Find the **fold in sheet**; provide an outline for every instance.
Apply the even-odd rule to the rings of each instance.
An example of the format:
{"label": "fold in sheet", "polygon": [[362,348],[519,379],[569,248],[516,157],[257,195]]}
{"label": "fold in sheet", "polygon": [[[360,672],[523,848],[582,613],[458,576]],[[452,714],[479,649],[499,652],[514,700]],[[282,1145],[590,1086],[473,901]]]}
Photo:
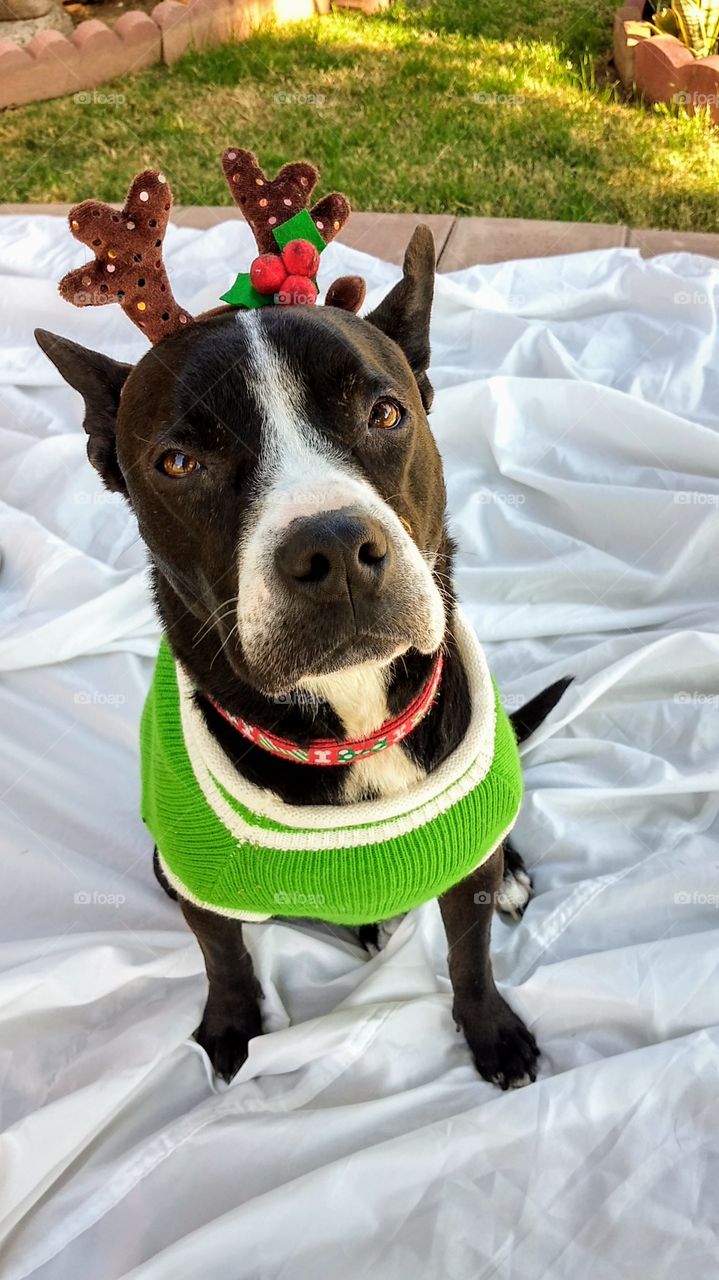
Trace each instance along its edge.
{"label": "fold in sheet", "polygon": [[[0,525],[2,616],[0,624],[3,916],[0,949],[0,1267],[4,1280],[244,1280],[435,1277],[439,1280],[641,1279],[674,1280],[682,1266],[700,1280],[715,1275],[718,1227],[719,901],[717,797],[719,780],[719,386],[718,264],[685,254],[644,261],[626,249],[480,267],[439,279],[433,325],[434,428],[445,460],[460,598],[486,649],[509,710],[565,673],[576,680],[549,720],[523,748],[527,793],[515,835],[538,891],[521,925],[494,924],[493,953],[498,983],[535,1032],[543,1052],[538,1084],[506,1096],[478,1078],[453,1023],[441,925],[435,903],[407,916],[380,957],[367,959],[351,932],[278,921],[246,929],[264,995],[265,1030],[231,1087],[214,1081],[192,1036],[206,989],[198,946],[151,875],[151,843],[138,817],[138,720],[159,637],[135,522],[120,498],[105,493],[85,459],[80,404],[31,341],[36,323],[125,360],[137,359],[144,343],[116,308],[79,313],[57,299],[55,280],[82,259],[60,218],[0,218]],[[210,304],[227,285],[227,263],[247,260],[249,231],[231,221],[206,232],[169,228],[167,260],[179,302],[193,309]],[[333,243],[321,259],[324,276],[358,272],[368,280],[372,306],[399,271]]]}

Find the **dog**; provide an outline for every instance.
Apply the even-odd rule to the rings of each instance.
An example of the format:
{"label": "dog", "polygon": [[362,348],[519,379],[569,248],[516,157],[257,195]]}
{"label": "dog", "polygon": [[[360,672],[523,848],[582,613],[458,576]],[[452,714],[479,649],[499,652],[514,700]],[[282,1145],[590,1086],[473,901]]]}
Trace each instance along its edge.
{"label": "dog", "polygon": [[[338,309],[301,306],[219,312],[161,342],[133,368],[40,329],[36,340],[64,378],[85,399],[89,457],[107,487],[128,499],[151,558],[155,599],[172,655],[181,666],[200,734],[243,786],[293,812],[310,805],[341,820],[343,807],[397,803],[438,774],[465,740],[475,709],[459,633],[442,466],[427,418],[432,402],[429,330],[435,272],[434,243],[428,227],[418,227],[408,244],[401,279],[365,319]],[[507,1090],[535,1080],[539,1050],[533,1035],[494,986],[489,950],[493,910],[520,918],[533,891],[523,860],[507,838],[490,855],[438,898],[447,939],[454,1014],[481,1077]],[[229,1081],[247,1059],[249,1041],[261,1033],[260,995],[240,919],[191,899],[156,852],[157,877],[178,903],[203,952],[210,989],[196,1037],[219,1075]],[[348,768],[335,763],[313,768],[288,754],[272,753],[237,727],[261,726],[300,748],[311,740],[358,741],[374,735],[419,698],[440,653],[444,656],[439,695],[409,734],[384,751],[369,751]],[[518,741],[530,735],[561,698],[569,679],[553,685],[511,717]],[[374,948],[386,929],[382,921],[360,920],[362,942]]]}

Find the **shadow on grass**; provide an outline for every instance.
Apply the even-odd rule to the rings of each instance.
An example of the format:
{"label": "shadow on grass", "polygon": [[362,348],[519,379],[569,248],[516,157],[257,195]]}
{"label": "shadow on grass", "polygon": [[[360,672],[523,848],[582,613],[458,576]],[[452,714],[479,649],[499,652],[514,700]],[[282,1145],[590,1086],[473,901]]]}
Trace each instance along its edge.
{"label": "shadow on grass", "polygon": [[613,19],[618,0],[596,0],[591,4],[574,0],[522,0],[521,5],[508,0],[399,0],[390,10],[375,21],[385,21],[429,31],[490,40],[511,41],[516,40],[554,42],[563,55],[569,58],[578,66],[588,57],[598,57],[611,48]]}
{"label": "shadow on grass", "polygon": [[77,106],[71,99],[37,104],[0,117],[6,199],[121,199],[133,173],[154,164],[167,172],[181,204],[229,204],[217,157],[227,144],[251,146],[269,171],[300,155],[322,168],[322,189],[345,189],[357,208],[612,222],[714,229],[714,201],[708,196],[719,154],[716,134],[694,121],[672,119],[612,101],[611,94],[585,83],[555,44],[532,38],[489,40],[453,33],[443,38],[402,16],[408,5],[397,4],[389,20],[345,16],[257,33],[250,41],[187,55],[171,69],[159,67],[115,84],[125,99],[118,110]]}

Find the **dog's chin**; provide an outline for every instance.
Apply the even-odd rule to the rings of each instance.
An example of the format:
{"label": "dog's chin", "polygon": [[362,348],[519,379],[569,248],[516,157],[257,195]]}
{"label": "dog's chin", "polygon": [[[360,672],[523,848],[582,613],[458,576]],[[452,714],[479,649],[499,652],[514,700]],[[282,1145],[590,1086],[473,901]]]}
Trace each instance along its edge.
{"label": "dog's chin", "polygon": [[425,653],[434,652],[441,642],[441,637],[434,644],[428,637],[418,643],[414,637],[368,634],[351,636],[325,650],[318,648],[310,654],[291,655],[289,660],[279,665],[277,661],[278,645],[274,651],[274,661],[266,654],[266,661],[249,662],[245,657],[245,676],[260,693],[268,697],[276,697],[288,694],[300,687],[311,689],[314,683],[332,675],[354,669],[387,666],[412,648]]}

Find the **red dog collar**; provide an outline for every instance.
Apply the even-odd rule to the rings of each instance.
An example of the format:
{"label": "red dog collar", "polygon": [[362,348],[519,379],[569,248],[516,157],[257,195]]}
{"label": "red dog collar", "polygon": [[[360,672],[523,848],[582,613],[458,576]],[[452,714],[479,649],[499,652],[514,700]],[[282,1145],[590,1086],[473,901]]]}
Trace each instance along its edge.
{"label": "red dog collar", "polygon": [[233,716],[212,699],[208,699],[216,711],[246,739],[271,754],[305,764],[319,766],[348,765],[395,745],[407,737],[427,714],[436,698],[443,668],[443,656],[440,651],[426,685],[405,711],[393,719],[385,722],[374,734],[365,739],[351,740],[314,739],[305,747],[250,723],[238,716]]}

